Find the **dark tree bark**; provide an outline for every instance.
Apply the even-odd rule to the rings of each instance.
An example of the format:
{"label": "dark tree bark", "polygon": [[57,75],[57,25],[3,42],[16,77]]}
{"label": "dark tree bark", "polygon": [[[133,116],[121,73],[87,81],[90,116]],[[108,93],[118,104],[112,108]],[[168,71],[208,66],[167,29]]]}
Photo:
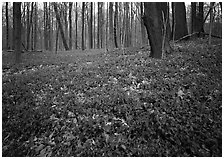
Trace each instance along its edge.
{"label": "dark tree bark", "polygon": [[188,34],[186,18],[186,10],[184,2],[171,2],[173,3],[172,8],[174,16],[173,20],[173,24],[172,35],[174,36],[173,39],[176,40],[182,38],[182,37],[187,35]]}
{"label": "dark tree bark", "polygon": [[197,20],[196,15],[196,2],[191,2],[191,33],[193,33],[197,31],[196,26],[197,26],[196,23]]}
{"label": "dark tree bark", "polygon": [[144,2],[144,8],[145,10],[143,19],[147,32],[149,41],[151,48],[151,56],[154,58],[162,59],[162,30],[161,25],[162,27],[162,20],[161,22],[162,16],[162,14],[160,8],[160,3],[156,2]]}
{"label": "dark tree bark", "polygon": [[202,26],[204,26],[203,22],[204,18],[204,9],[203,11],[204,3],[203,2],[199,2],[199,10],[198,17],[198,21],[199,25],[198,23],[199,28],[199,32],[205,33],[204,32],[204,27]]}
{"label": "dark tree bark", "polygon": [[161,2],[161,7],[163,14],[164,18],[164,22],[167,22],[166,27],[166,38],[170,40],[171,38],[171,30],[169,18],[169,3],[167,2]]}
{"label": "dark tree bark", "polygon": [[103,30],[102,31],[103,27],[102,25],[103,19],[103,13],[102,12],[103,2],[98,2],[98,14],[97,29],[97,33],[98,31],[97,38],[97,48],[102,48],[102,44]]}
{"label": "dark tree bark", "polygon": [[69,50],[69,48],[66,41],[63,29],[60,19],[59,13],[58,12],[57,5],[54,1],[53,5],[54,3],[54,9],[56,14],[56,18],[58,23],[58,25],[61,35],[63,43],[65,50]]}
{"label": "dark tree bark", "polygon": [[91,2],[90,5],[90,12],[89,27],[89,46],[91,50],[93,47],[93,24],[92,26],[93,20],[93,2]]}
{"label": "dark tree bark", "polygon": [[76,12],[75,23],[75,39],[76,37],[75,42],[75,49],[78,49],[78,4],[76,1],[76,9],[75,14]]}
{"label": "dark tree bark", "polygon": [[85,50],[85,41],[84,36],[85,38],[84,31],[84,18],[85,6],[85,2],[82,2],[82,50]]}
{"label": "dark tree bark", "polygon": [[115,7],[114,20],[114,37],[115,47],[118,48],[117,37],[117,24],[118,18],[117,20],[118,14],[118,2],[115,2]]}
{"label": "dark tree bark", "polygon": [[[143,20],[144,19],[140,18],[142,19],[141,22],[141,34],[142,40],[141,38],[142,42],[142,45],[145,45],[147,43],[146,40],[145,36],[146,34]],[[140,7],[141,17],[142,17],[144,16],[143,7],[143,2],[140,2]]]}
{"label": "dark tree bark", "polygon": [[16,64],[20,63],[21,59],[21,48],[22,44],[21,39],[21,2],[13,2],[13,27],[15,32],[14,35],[13,39],[15,39],[15,47],[14,51],[15,55],[15,62]]}
{"label": "dark tree bark", "polygon": [[114,37],[113,33],[114,35],[113,20],[113,2],[109,2],[109,20],[108,18],[109,22],[109,48],[111,51],[114,47]]}
{"label": "dark tree bark", "polygon": [[5,13],[6,17],[6,45],[7,49],[10,49],[9,40],[9,25],[8,12],[8,2],[6,2],[6,9],[5,7],[6,11],[6,15]]}
{"label": "dark tree bark", "polygon": [[38,16],[37,12],[38,8],[37,2],[35,2],[35,11],[34,15],[35,13],[34,20],[34,50],[38,49],[37,48],[37,31],[38,25],[37,27],[38,23]]}
{"label": "dark tree bark", "polygon": [[47,51],[49,49],[48,42],[49,40],[48,35],[49,37],[48,32],[48,13],[47,2],[43,2],[44,4],[44,47]]}
{"label": "dark tree bark", "polygon": [[68,7],[67,6],[67,2],[63,2],[64,5],[63,10],[64,15],[63,13],[64,17],[64,32],[66,41],[70,41],[68,39],[68,22],[67,17],[68,19],[67,13]]}
{"label": "dark tree bark", "polygon": [[163,23],[163,37],[166,39],[163,39],[164,43],[163,45],[165,46],[162,46],[166,48],[166,52],[169,53],[171,52],[171,49],[169,41],[171,40],[171,31],[169,19],[169,3],[167,2],[161,2],[162,17]]}
{"label": "dark tree bark", "polygon": [[69,49],[72,50],[72,7],[73,3],[71,2],[69,2]]}

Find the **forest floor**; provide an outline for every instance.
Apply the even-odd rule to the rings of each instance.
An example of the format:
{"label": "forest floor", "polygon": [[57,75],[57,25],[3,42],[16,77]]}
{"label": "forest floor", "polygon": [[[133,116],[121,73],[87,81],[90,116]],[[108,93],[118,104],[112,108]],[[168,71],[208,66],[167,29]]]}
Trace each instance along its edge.
{"label": "forest floor", "polygon": [[98,50],[67,52],[61,52],[57,54],[40,52],[26,53],[22,55],[23,62],[19,69],[15,70],[12,66],[12,53],[3,53],[2,59],[3,63],[2,78],[2,152],[3,156],[103,156],[177,156],[222,156],[222,49],[221,40],[214,40],[212,46],[207,46],[207,39],[192,40],[175,44],[173,53],[162,60],[150,58],[147,47],[137,48],[131,48],[124,50],[117,50],[105,53],[104,50]]}

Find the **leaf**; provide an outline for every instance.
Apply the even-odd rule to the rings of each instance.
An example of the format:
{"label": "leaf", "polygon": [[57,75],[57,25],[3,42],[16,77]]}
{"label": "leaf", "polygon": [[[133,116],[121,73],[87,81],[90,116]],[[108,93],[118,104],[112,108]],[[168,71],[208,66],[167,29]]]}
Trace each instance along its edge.
{"label": "leaf", "polygon": [[37,153],[44,148],[44,145],[42,144],[40,144],[35,150]]}

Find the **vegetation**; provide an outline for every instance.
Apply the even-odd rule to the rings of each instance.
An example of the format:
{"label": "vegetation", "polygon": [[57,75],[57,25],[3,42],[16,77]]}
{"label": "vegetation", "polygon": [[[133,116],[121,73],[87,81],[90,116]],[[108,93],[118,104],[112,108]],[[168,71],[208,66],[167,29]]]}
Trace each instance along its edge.
{"label": "vegetation", "polygon": [[148,47],[136,48],[128,48],[124,50],[116,50],[106,53],[102,50],[60,52],[56,55],[52,53],[36,52],[22,54],[23,61],[19,69],[13,69],[13,63],[11,53],[3,52],[2,99],[2,150],[3,156],[121,156],[222,156],[222,107],[221,48],[221,41],[213,39],[212,46],[206,45],[208,39],[197,39],[189,41],[176,43],[172,54],[161,60],[149,58]]}

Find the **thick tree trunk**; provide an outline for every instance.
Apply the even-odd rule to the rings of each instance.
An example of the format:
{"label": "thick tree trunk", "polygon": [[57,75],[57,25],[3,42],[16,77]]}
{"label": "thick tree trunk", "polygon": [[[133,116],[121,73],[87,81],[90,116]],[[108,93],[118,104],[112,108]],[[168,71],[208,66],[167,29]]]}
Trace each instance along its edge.
{"label": "thick tree trunk", "polygon": [[196,25],[197,27],[196,22],[197,21],[196,14],[196,2],[191,2],[191,33],[197,32]]}
{"label": "thick tree trunk", "polygon": [[198,23],[199,28],[199,32],[205,33],[204,32],[204,27],[202,26],[204,26],[203,22],[204,18],[204,12],[203,7],[204,9],[204,3],[203,2],[199,2],[199,10],[198,17],[198,21],[199,25]]}
{"label": "thick tree trunk", "polygon": [[162,20],[161,22],[162,16],[162,14],[160,8],[160,3],[156,2],[144,2],[145,13],[143,18],[144,24],[146,27],[147,32],[149,41],[151,48],[151,56],[154,58],[162,59],[162,30],[161,25],[162,27]]}
{"label": "thick tree trunk", "polygon": [[53,5],[54,3],[54,8],[56,15],[56,17],[58,24],[59,29],[61,34],[62,40],[65,50],[69,50],[65,37],[62,25],[60,19],[60,17],[58,13],[57,5],[54,1]]}
{"label": "thick tree trunk", "polygon": [[13,27],[15,32],[14,35],[13,39],[15,39],[15,47],[14,51],[15,55],[15,62],[16,64],[20,63],[21,59],[21,45],[22,47],[21,38],[21,2],[13,2],[13,25],[14,23]]}
{"label": "thick tree trunk", "polygon": [[186,14],[186,10],[184,2],[172,2],[173,4],[172,8],[174,12],[173,15],[174,13],[173,24],[172,35],[174,36],[173,39],[176,40],[182,38],[182,37],[187,35],[188,33],[187,29]]}
{"label": "thick tree trunk", "polygon": [[72,50],[72,7],[73,3],[71,2],[69,2],[69,49]]}

